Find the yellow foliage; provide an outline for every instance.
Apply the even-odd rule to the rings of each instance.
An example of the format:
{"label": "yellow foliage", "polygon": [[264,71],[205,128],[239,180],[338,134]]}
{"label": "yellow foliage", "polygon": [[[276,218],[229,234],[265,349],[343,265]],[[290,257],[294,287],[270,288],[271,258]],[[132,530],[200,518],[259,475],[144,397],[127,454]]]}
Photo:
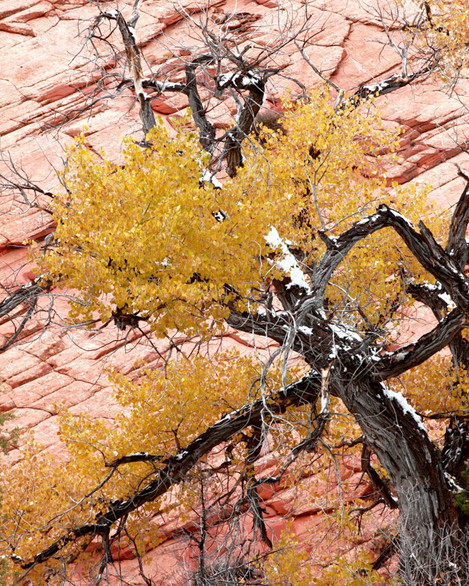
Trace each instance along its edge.
{"label": "yellow foliage", "polygon": [[[152,148],[144,150],[131,141],[125,141],[123,167],[92,155],[80,138],[70,153],[64,181],[69,191],[54,197],[57,246],[36,259],[42,274],[47,275],[57,284],[78,291],[70,317],[78,321],[109,320],[115,311],[140,315],[160,335],[172,329],[205,336],[215,324],[222,330],[233,288],[240,297],[252,298],[253,292],[267,291],[273,279],[286,276],[271,259],[274,252],[265,239],[272,227],[308,254],[304,262],[311,262],[325,247],[316,236],[320,228],[332,236],[385,202],[417,219],[424,215],[425,193],[396,187],[389,194],[382,166],[399,141],[397,135],[383,128],[378,111],[370,106],[334,112],[327,92],[317,90],[308,102],[286,103],[282,132],[264,132],[258,140],[246,141],[244,166],[234,179],[225,179],[222,191],[198,182],[208,158],[198,145],[195,135],[178,128],[176,137],[170,137],[161,123],[148,137]],[[406,257],[405,246],[396,244],[393,232],[365,239],[347,259],[345,269],[336,271],[329,292],[331,303],[369,302],[377,313],[396,285],[388,280],[395,272],[395,261]],[[370,255],[378,260],[370,270]],[[367,279],[357,278],[366,268]],[[223,213],[223,221],[215,219],[218,212]]]}
{"label": "yellow foliage", "polygon": [[[70,461],[60,464],[33,442],[28,445],[22,461],[3,475],[4,486],[9,486],[3,497],[3,510],[8,511],[0,527],[0,541],[7,545],[6,551],[27,560],[52,543],[67,530],[92,521],[100,511],[104,511],[111,501],[121,498],[125,499],[162,465],[157,461],[126,464],[97,490],[93,490],[104,481],[110,470],[105,464],[129,454],[145,452],[166,458],[175,454],[220,417],[222,413],[241,407],[246,401],[257,398],[261,370],[251,360],[232,351],[220,357],[217,363],[199,357],[191,362],[169,363],[164,372],[148,371],[139,382],[132,382],[117,373],[110,375],[116,386],[115,398],[122,407],[111,429],[107,423],[84,415],[74,416],[63,408],[59,417],[61,438],[70,454]],[[149,512],[154,513],[159,510],[159,502],[154,502],[131,514],[126,525],[128,530],[141,548],[155,545],[158,536],[147,518]],[[280,368],[273,368],[267,377],[264,391],[269,392],[281,384]]]}
{"label": "yellow foliage", "polygon": [[[93,518],[99,507],[99,502],[94,497],[86,500],[82,498],[94,480],[84,475],[76,475],[77,468],[73,462],[67,463],[67,475],[63,471],[63,463],[58,462],[54,457],[42,451],[41,447],[31,441],[23,451],[23,460],[12,469],[6,470],[3,475],[3,485],[9,489],[4,491],[2,497],[2,523],[0,527],[0,543],[2,543],[2,554],[8,556],[13,553],[23,559],[29,560],[29,556],[45,548],[65,533],[82,524],[84,520]],[[65,547],[63,553],[65,559],[80,551],[82,539]],[[42,584],[43,568],[32,569],[29,576],[34,583]],[[53,559],[49,565],[50,570],[62,568],[61,560]],[[11,566],[7,575],[11,577],[18,572],[17,568]]]}
{"label": "yellow foliage", "polygon": [[400,392],[404,391],[405,396],[409,398],[418,411],[424,413],[437,413],[450,415],[455,414],[465,417],[469,412],[469,380],[467,371],[454,367],[450,354],[437,354],[417,367],[411,369],[400,376],[398,380],[393,380],[389,382],[393,389]]}
{"label": "yellow foliage", "polygon": [[[159,336],[175,329],[190,335],[208,336],[214,327],[222,330],[234,289],[238,299],[247,300],[237,308],[256,312],[256,294],[268,291],[273,281],[290,275],[274,262],[282,257],[283,249],[268,244],[266,237],[272,229],[306,252],[305,262],[313,262],[325,249],[316,233],[324,229],[332,238],[384,202],[404,211],[412,221],[426,216],[425,192],[396,186],[389,190],[382,167],[395,148],[399,137],[385,129],[375,108],[352,108],[336,113],[326,92],[317,90],[308,102],[286,103],[282,132],[263,132],[259,138],[246,141],[244,165],[235,178],[225,179],[222,191],[198,181],[209,161],[199,146],[195,135],[177,128],[175,137],[170,137],[161,123],[148,136],[151,147],[145,151],[131,141],[125,141],[123,167],[93,155],[80,138],[71,150],[64,180],[68,191],[55,197],[56,245],[43,255],[35,249],[40,272],[57,285],[77,292],[69,317],[78,322],[109,321],[116,312],[140,315]],[[91,521],[115,499],[126,499],[163,466],[160,462],[177,453],[224,414],[282,385],[281,364],[271,368],[266,378],[262,365],[233,353],[211,362],[202,358],[169,363],[163,372],[145,371],[138,383],[112,372],[116,399],[122,408],[111,428],[107,422],[60,411],[61,436],[71,456],[64,468],[31,444],[22,462],[5,473],[4,511],[8,511],[0,530],[8,551],[28,560],[70,529]],[[362,241],[334,274],[327,293],[331,310],[338,310],[346,323],[359,306],[367,308],[369,321],[378,321],[396,294],[396,262],[404,263],[417,279],[420,275],[403,244],[398,244],[392,231]],[[309,430],[307,408],[288,411],[282,421],[269,429],[282,454],[299,436],[306,437]],[[148,514],[159,511],[160,503],[154,501],[129,516],[126,523],[135,547],[141,551],[159,539],[148,522]],[[294,574],[298,555],[283,545],[268,570],[273,581],[277,570]],[[121,465],[115,474],[105,464],[138,451],[158,456],[154,461]],[[331,438],[354,437],[354,431],[338,405]],[[241,464],[245,456],[245,438],[240,437],[232,461]],[[69,544],[63,554],[72,558],[78,546]],[[299,574],[296,584],[309,583]]]}
{"label": "yellow foliage", "polygon": [[339,583],[344,586],[398,586],[399,582],[388,577],[390,576],[382,576],[372,569],[371,556],[362,550],[358,549],[348,556],[340,555],[324,570],[320,577],[315,579],[312,583],[315,586],[333,586]]}
{"label": "yellow foliage", "polygon": [[269,586],[309,586],[312,582],[311,568],[308,564],[308,554],[301,546],[293,531],[288,528],[283,531],[278,539],[274,542],[272,553],[268,556],[263,568],[265,575],[266,581]]}
{"label": "yellow foliage", "polygon": [[426,0],[425,7],[428,22],[422,42],[427,46],[438,52],[440,74],[447,80],[451,80],[464,68],[468,65],[467,47],[469,43],[469,14],[466,0]]}
{"label": "yellow foliage", "polygon": [[360,547],[361,541],[356,518],[353,514],[353,506],[346,506],[327,518],[329,527],[325,537],[333,542],[328,547],[323,541],[312,555],[316,566],[323,568],[319,576],[314,578],[312,582],[315,586],[332,586],[336,584],[347,586],[397,586],[398,582],[386,575],[382,575],[372,568],[372,556],[370,552]]}

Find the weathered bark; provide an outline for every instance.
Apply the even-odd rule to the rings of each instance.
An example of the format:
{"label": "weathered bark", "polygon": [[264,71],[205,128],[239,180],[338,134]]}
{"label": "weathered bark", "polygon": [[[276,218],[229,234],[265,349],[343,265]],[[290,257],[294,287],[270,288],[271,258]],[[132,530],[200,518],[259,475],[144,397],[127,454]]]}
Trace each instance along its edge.
{"label": "weathered bark", "polygon": [[265,82],[260,77],[250,74],[241,78],[243,82],[241,86],[249,92],[244,104],[239,110],[237,120],[234,128],[229,131],[225,145],[225,155],[227,163],[227,172],[229,176],[234,177],[238,168],[242,166],[242,142],[254,128],[254,121],[263,103],[264,97]]}
{"label": "weathered bark", "polygon": [[95,25],[96,27],[103,18],[115,20],[119,28],[124,44],[126,54],[132,75],[132,81],[137,99],[140,105],[140,117],[142,121],[144,134],[146,136],[151,129],[157,124],[151,106],[151,100],[144,90],[142,82],[144,78],[141,65],[140,50],[137,45],[135,31],[134,27],[138,19],[138,13],[140,2],[136,2],[132,14],[131,18],[128,23],[118,10],[104,11],[97,17]]}
{"label": "weathered bark", "polygon": [[[419,365],[444,347],[451,347],[459,365],[468,363],[468,346],[461,338],[461,331],[469,322],[469,291],[467,278],[461,270],[466,257],[465,230],[468,215],[466,199],[468,195],[466,188],[455,212],[447,250],[442,248],[422,223],[419,232],[401,215],[381,205],[376,213],[357,223],[334,240],[324,238],[329,250],[311,269],[311,293],[297,299],[296,305],[288,298],[284,313],[266,310],[265,315],[240,315],[233,311],[229,319],[230,324],[245,331],[265,333],[280,343],[286,344],[293,327],[306,326],[311,333],[297,331],[290,348],[303,355],[312,368],[320,371],[330,357],[334,357],[330,384],[331,392],[341,399],[362,429],[365,439],[386,470],[398,498],[401,519],[400,546],[402,572],[408,586],[430,584],[438,577],[448,581],[441,583],[467,583],[466,564],[462,561],[467,548],[467,537],[462,519],[453,499],[451,479],[446,476],[451,469],[451,461],[446,453],[444,459],[429,437],[419,418],[402,397],[388,390],[385,381]],[[367,236],[387,226],[394,228],[423,267],[437,279],[437,286],[414,286],[412,290],[433,305],[438,322],[432,330],[414,342],[394,352],[386,352],[365,341],[354,329],[327,319],[323,307],[326,288],[332,274],[355,244]],[[445,300],[448,292],[457,307],[449,311]],[[458,465],[459,469],[466,459],[459,453]]]}
{"label": "weathered bark", "polygon": [[[404,543],[417,545],[413,551],[407,553],[405,562],[409,564],[408,554],[412,553],[415,577],[425,581],[429,577],[437,577],[442,570],[439,555],[442,537],[446,538],[446,532],[449,528],[460,541],[458,523],[458,512],[446,480],[439,452],[430,439],[424,428],[411,411],[405,409],[399,401],[389,395],[384,383],[376,383],[367,377],[350,383],[335,375],[331,383],[335,394],[342,400],[361,428],[368,444],[377,456],[389,475],[392,485],[397,493],[401,522],[401,538]],[[453,563],[460,563],[460,553],[455,546]],[[464,568],[460,566],[461,579]]]}
{"label": "weathered bark", "polygon": [[[70,530],[31,560],[14,559],[14,563],[21,564],[21,568],[28,569],[44,562],[59,552],[68,544],[86,536],[94,537],[98,535],[106,539],[111,528],[118,522],[147,503],[154,501],[173,487],[186,479],[189,471],[207,454],[215,447],[221,445],[248,427],[257,428],[267,415],[284,413],[289,407],[315,403],[321,391],[321,375],[311,372],[298,381],[275,393],[269,399],[268,413],[266,413],[266,399],[261,399],[227,415],[211,426],[178,454],[164,458],[146,453],[139,453],[126,456],[108,464],[114,471],[122,464],[133,462],[161,462],[161,468],[155,472],[153,479],[148,484],[125,500],[113,501],[105,511],[96,515],[93,521]],[[111,478],[111,472],[102,484]]]}
{"label": "weathered bark", "polygon": [[184,91],[188,98],[192,113],[193,118],[195,123],[199,129],[200,144],[207,152],[212,153],[215,145],[216,129],[214,125],[207,119],[205,109],[199,94],[196,75],[196,70],[201,64],[209,62],[213,60],[212,55],[203,55],[186,65],[185,69],[186,75],[186,85]]}
{"label": "weathered bark", "polygon": [[[370,364],[358,351],[339,351],[332,370],[330,385],[331,392],[342,400],[361,428],[366,442],[377,456],[387,472],[398,499],[401,522],[400,539],[401,547],[400,552],[405,575],[412,577],[407,586],[429,584],[433,578],[442,575],[465,580],[465,565],[462,561],[467,543],[463,522],[460,518],[446,474],[449,470],[439,451],[429,437],[418,417],[402,398],[394,395],[381,380],[393,375],[387,357],[383,357],[383,370],[373,372],[375,360]],[[317,368],[321,360],[329,355],[331,333],[321,341],[316,338],[308,352],[304,351],[305,339],[301,334],[296,337],[292,349],[309,357],[308,363]],[[408,350],[407,363],[421,362],[423,358],[418,343]],[[314,328],[317,336],[325,336],[328,326],[324,321],[320,327]],[[441,347],[447,344],[452,334],[448,332],[446,340],[436,336]],[[241,318],[233,315],[230,321],[242,327]],[[281,340],[282,325],[278,324],[277,341]],[[254,328],[262,332],[262,327],[259,322]],[[396,359],[400,369],[404,364]],[[286,335],[283,325],[283,342]],[[450,539],[452,547],[447,546]]]}

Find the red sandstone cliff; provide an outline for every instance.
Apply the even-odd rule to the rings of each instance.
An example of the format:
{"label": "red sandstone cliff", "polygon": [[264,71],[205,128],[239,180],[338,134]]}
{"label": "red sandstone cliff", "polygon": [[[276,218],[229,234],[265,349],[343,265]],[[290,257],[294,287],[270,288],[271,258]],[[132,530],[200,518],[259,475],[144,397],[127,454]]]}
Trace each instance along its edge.
{"label": "red sandstone cliff", "polygon": [[[4,159],[0,171],[7,176],[13,164],[47,191],[59,187],[54,171],[63,165],[63,150],[86,124],[86,143],[97,152],[101,149],[118,158],[121,136],[133,135],[141,138],[137,108],[131,97],[99,102],[91,109],[84,109],[90,95],[95,91],[97,79],[90,78],[91,65],[82,51],[84,23],[96,15],[96,6],[85,1],[3,0],[0,6],[0,45],[3,55],[0,78],[0,145]],[[139,360],[156,367],[162,363],[158,354],[144,339],[135,344],[137,333],[124,334],[111,327],[99,334],[63,328],[66,305],[65,295],[50,314],[46,300],[38,317],[28,323],[15,344],[0,355],[0,409],[16,414],[15,425],[32,430],[47,451],[62,453],[57,435],[56,404],[65,403],[75,413],[85,412],[111,420],[115,412],[104,368],[114,364],[122,373],[138,375],[135,363]],[[432,184],[430,195],[436,206],[449,207],[459,195],[465,182],[457,175],[457,165],[469,172],[469,163],[461,148],[468,131],[468,85],[460,84],[451,97],[434,82],[424,80],[377,100],[386,121],[405,130],[399,154],[399,163],[389,173],[391,179]],[[367,83],[393,73],[399,61],[392,49],[376,44],[384,38],[377,15],[368,12],[355,1],[311,2],[317,13],[316,26],[326,25],[323,32],[314,38],[309,56],[328,78],[345,90],[354,90],[359,83]],[[320,529],[328,523],[323,514],[334,509],[339,501],[338,479],[330,472],[329,483],[320,485],[316,476],[305,477],[300,491],[266,489],[263,495],[269,528],[274,535],[286,526],[285,515],[293,520],[292,530],[308,549],[324,536]],[[0,279],[4,290],[32,280],[31,268],[27,265],[25,240],[42,240],[53,228],[46,197],[39,194],[36,207],[25,207],[19,196],[6,192],[0,201]],[[187,31],[181,9],[194,8],[198,3],[185,1],[178,3],[145,1],[138,27],[138,37],[149,63],[155,67],[176,67],[178,56],[183,55]],[[149,555],[148,562],[163,582],[170,583],[168,575],[180,573],[183,528],[190,531],[191,519],[182,526],[174,513],[157,520],[164,542]],[[279,55],[285,79],[268,89],[268,107],[275,107],[286,88],[296,89],[287,76],[298,78],[308,88],[321,81],[297,52]],[[359,461],[344,461],[340,480],[348,480],[349,493],[340,494],[343,503],[372,490],[363,480]],[[277,9],[277,0],[212,3],[221,11],[247,13],[264,18]],[[182,113],[189,105],[183,97],[162,98],[152,104],[155,112],[164,115]],[[130,584],[139,584],[135,560],[122,562]],[[6,319],[0,326],[0,344],[14,332],[12,323]],[[19,450],[2,457],[2,466],[13,466],[21,456]],[[364,531],[363,539],[376,544],[379,540],[372,525]],[[275,468],[275,455],[266,455],[259,465]],[[250,340],[238,337],[230,343],[249,349]],[[417,308],[416,329],[428,316]],[[160,341],[158,352],[164,355],[169,345]],[[224,125],[227,113],[220,111],[219,124]],[[42,329],[50,319],[54,327]]]}

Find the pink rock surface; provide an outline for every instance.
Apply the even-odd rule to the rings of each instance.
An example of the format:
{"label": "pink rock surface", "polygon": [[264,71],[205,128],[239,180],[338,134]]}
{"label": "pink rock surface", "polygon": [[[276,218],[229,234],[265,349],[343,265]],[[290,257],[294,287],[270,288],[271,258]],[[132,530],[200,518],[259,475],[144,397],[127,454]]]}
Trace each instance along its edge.
{"label": "pink rock surface", "polygon": [[[117,160],[121,153],[120,138],[125,135],[141,136],[134,102],[126,96],[84,112],[86,97],[94,90],[97,77],[90,76],[91,65],[80,53],[83,40],[76,35],[85,19],[94,19],[97,7],[84,1],[1,0],[0,7],[0,44],[4,57],[0,63],[0,147],[45,190],[60,188],[54,169],[62,169],[65,146],[86,127],[86,143],[97,152],[103,149]],[[64,454],[57,432],[57,405],[67,405],[74,414],[83,413],[112,420],[117,411],[105,370],[110,365],[131,376],[138,377],[137,358],[157,367],[161,363],[157,353],[143,337],[130,353],[137,340],[127,340],[112,326],[100,336],[59,326],[43,333],[45,314],[27,326],[19,338],[19,343],[0,355],[0,382],[4,390],[0,397],[0,410],[17,414],[14,425],[33,430],[45,449],[57,454]],[[430,196],[436,209],[449,208],[459,195],[465,182],[457,176],[457,164],[469,173],[466,155],[462,153],[469,130],[467,83],[459,85],[458,93],[449,98],[435,83],[427,80],[375,101],[389,124],[404,129],[399,164],[389,170],[390,180],[432,184]],[[377,18],[356,0],[313,1],[318,31],[307,54],[322,73],[347,90],[394,72],[399,60],[394,52],[377,44],[385,39]],[[341,495],[333,478],[326,483],[311,475],[300,484],[304,492],[265,484],[259,489],[266,510],[270,535],[277,536],[288,526],[284,516],[293,520],[293,531],[309,549],[325,535],[319,529],[326,523],[323,512],[335,510],[339,503],[365,498],[371,487],[362,483],[359,462],[343,462],[342,480],[355,489]],[[182,12],[189,9],[200,10],[197,3],[186,0],[177,3],[149,0],[144,3],[138,28],[140,41],[145,47],[150,65],[173,74],[176,63],[189,54]],[[54,228],[50,214],[37,208],[24,214],[12,199],[0,201],[0,274],[3,284],[23,283],[32,277],[23,244],[27,238],[40,240]],[[148,554],[146,562],[160,583],[180,572],[182,541],[177,535],[183,527],[177,513],[159,519],[164,543]],[[280,58],[285,79],[267,90],[273,106],[287,88],[300,94],[300,87],[286,78],[296,76],[309,88],[321,80],[294,50],[285,51]],[[211,4],[221,12],[246,12],[257,15],[258,39],[267,41],[277,6],[276,0],[220,1]],[[397,342],[402,343],[432,326],[432,317],[416,305],[412,322],[402,329]],[[154,100],[153,109],[164,116],[184,111],[188,105],[185,96],[171,95]],[[135,559],[122,562],[129,584],[141,584]],[[215,113],[217,127],[224,128],[231,112],[225,104]],[[250,347],[250,337],[237,334],[229,342],[242,350]],[[2,465],[13,465],[22,456],[17,449],[2,459]],[[10,322],[0,323],[0,342],[13,331]],[[278,464],[272,454],[263,461],[264,473]],[[132,1],[121,2],[124,13],[129,15]],[[64,302],[61,315],[53,316],[56,323],[67,314]],[[65,112],[74,114],[69,123],[63,126]],[[0,173],[7,171],[7,159],[0,161]],[[158,346],[161,354],[168,352],[167,341]],[[39,197],[40,206],[47,206],[47,197]],[[370,543],[374,535],[372,527],[369,531]]]}

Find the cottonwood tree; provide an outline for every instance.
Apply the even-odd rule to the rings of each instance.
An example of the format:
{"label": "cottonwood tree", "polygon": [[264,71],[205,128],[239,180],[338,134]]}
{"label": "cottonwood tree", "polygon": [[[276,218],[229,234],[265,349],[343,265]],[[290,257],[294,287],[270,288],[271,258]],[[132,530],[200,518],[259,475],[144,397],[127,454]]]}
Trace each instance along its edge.
{"label": "cottonwood tree", "polygon": [[[255,118],[264,97],[264,85],[277,71],[270,61],[279,49],[253,57],[226,34],[217,45],[207,14],[196,26],[210,51],[186,60],[183,82],[142,76],[142,59],[134,31],[141,3],[137,1],[128,21],[119,11],[102,11],[91,29],[90,39],[97,40],[99,27],[110,21],[119,29],[131,75],[118,81],[133,90],[139,104],[145,137],[143,142],[126,141],[123,166],[93,155],[79,138],[69,153],[63,191],[52,202],[57,228],[47,247],[37,247],[34,254],[40,274],[32,286],[14,291],[0,306],[2,315],[58,286],[75,291],[69,318],[87,325],[115,323],[121,328],[141,328],[156,338],[178,332],[198,341],[199,354],[168,361],[162,371],[143,370],[138,382],[111,373],[122,410],[111,429],[102,422],[62,411],[62,436],[72,456],[65,471],[30,445],[21,464],[5,473],[4,520],[1,536],[14,565],[36,582],[70,579],[78,559],[98,583],[118,571],[119,544],[126,543],[139,555],[158,542],[150,517],[161,511],[169,491],[185,503],[197,465],[201,475],[221,479],[220,510],[250,514],[259,560],[271,546],[257,489],[286,480],[301,462],[334,451],[334,444],[362,445],[364,468],[379,490],[379,500],[399,509],[402,522],[393,546],[401,552],[400,572],[406,584],[466,583],[467,521],[453,494],[463,495],[467,457],[467,380],[469,309],[469,282],[464,272],[468,254],[466,230],[469,219],[469,178],[461,171],[466,185],[451,217],[444,221],[432,217],[425,202],[425,190],[387,184],[383,169],[398,146],[398,136],[384,129],[377,110],[369,106],[370,97],[389,93],[438,68],[448,67],[451,38],[467,39],[467,27],[453,30],[446,4],[424,2],[408,28],[421,49],[435,34],[430,60],[375,84],[363,85],[353,96],[333,95],[330,82],[295,102],[285,100],[280,128],[255,127]],[[204,355],[203,344],[231,329],[274,342],[277,348],[270,356],[257,353],[255,360],[230,352]],[[183,119],[170,135],[153,116],[149,91],[185,93],[192,107],[193,126]],[[392,337],[416,300],[428,306],[435,316],[432,328],[413,342],[395,349]],[[219,136],[208,118],[206,101],[228,90],[240,107],[235,125]],[[262,477],[254,466],[266,447],[277,449],[283,462],[275,476]],[[440,420],[446,429],[443,446],[429,433],[418,412]],[[373,451],[390,479],[383,479],[368,461]],[[97,566],[89,548],[99,539],[104,553]],[[287,39],[301,51],[305,42],[302,29]],[[365,579],[378,584],[376,559]],[[344,425],[342,410],[350,415],[360,432]],[[215,186],[214,173],[225,170],[227,176]]]}

